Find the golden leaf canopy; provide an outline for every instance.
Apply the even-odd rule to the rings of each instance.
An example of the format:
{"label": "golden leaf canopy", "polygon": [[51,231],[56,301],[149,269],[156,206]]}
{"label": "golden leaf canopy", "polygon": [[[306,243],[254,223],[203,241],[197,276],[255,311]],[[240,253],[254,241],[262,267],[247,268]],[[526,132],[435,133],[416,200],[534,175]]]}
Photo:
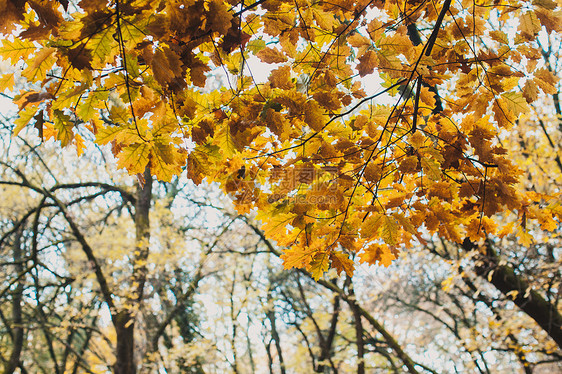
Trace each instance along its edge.
{"label": "golden leaf canopy", "polygon": [[[520,172],[497,140],[502,131],[509,130],[542,94],[552,94],[557,78],[545,66],[537,66],[542,55],[536,41],[542,32],[558,33],[562,24],[560,1],[447,0],[442,2],[391,0],[260,0],[253,3],[230,0],[162,0],[66,1],[8,0],[0,4],[1,57],[22,69],[18,74],[27,82],[14,98],[20,109],[16,131],[32,124],[64,145],[75,144],[81,151],[87,138],[100,144],[111,143],[118,165],[135,175],[149,168],[156,177],[167,182],[184,170],[194,182],[217,181],[231,194],[241,213],[256,208],[267,235],[281,245],[292,247],[284,253],[285,267],[307,268],[317,278],[331,266],[351,274],[355,254],[364,262],[388,265],[402,247],[421,239],[422,232],[436,233],[456,242],[503,230],[486,219],[509,209],[528,219],[540,218],[548,229],[560,212],[553,210],[548,218],[531,207],[536,203],[516,187]],[[0,76],[0,91],[14,90],[14,72]]]}

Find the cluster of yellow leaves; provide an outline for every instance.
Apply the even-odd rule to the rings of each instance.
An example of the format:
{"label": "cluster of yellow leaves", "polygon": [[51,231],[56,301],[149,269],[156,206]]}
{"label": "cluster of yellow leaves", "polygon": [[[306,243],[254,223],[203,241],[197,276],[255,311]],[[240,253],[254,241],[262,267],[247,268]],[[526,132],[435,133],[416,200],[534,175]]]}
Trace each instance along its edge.
{"label": "cluster of yellow leaves", "polygon": [[[25,66],[21,74],[39,90],[23,90],[15,97],[20,109],[16,133],[30,123],[65,145],[80,142],[79,131],[93,132],[98,144],[111,144],[119,166],[136,175],[148,167],[160,180],[169,181],[186,167],[188,175],[196,184],[206,179],[217,181],[231,194],[242,213],[257,207],[267,235],[289,249],[284,253],[285,266],[309,269],[316,278],[331,267],[352,274],[354,256],[367,263],[389,265],[401,247],[422,239],[421,232],[437,233],[456,242],[498,231],[491,217],[505,210],[525,212],[526,218],[544,220],[544,228],[551,229],[558,210],[546,218],[532,209],[534,202],[516,189],[520,171],[495,139],[502,129],[509,129],[541,93],[553,94],[557,77],[539,64],[540,52],[533,43],[539,31],[559,32],[562,19],[559,3],[552,0],[520,1],[490,1],[423,2],[344,0],[325,2],[274,0],[253,4],[231,0],[116,1],[82,0],[72,12],[55,1],[8,2],[4,6],[0,32],[16,34],[3,39],[0,57]],[[264,64],[275,64],[266,83],[256,83],[248,63],[254,55]],[[215,90],[207,82],[208,74],[219,69],[227,73],[228,84]],[[0,90],[13,90],[13,74],[0,77]],[[367,79],[374,73],[382,79],[382,87],[375,94]],[[511,41],[506,32],[514,18],[519,19],[517,37]]]}

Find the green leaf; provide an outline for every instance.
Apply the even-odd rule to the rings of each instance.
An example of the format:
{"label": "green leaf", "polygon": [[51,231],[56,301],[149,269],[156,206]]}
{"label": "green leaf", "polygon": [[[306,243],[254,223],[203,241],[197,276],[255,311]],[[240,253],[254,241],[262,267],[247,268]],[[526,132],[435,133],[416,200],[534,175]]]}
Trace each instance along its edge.
{"label": "green leaf", "polygon": [[260,51],[266,48],[266,44],[264,40],[262,39],[256,39],[248,42],[245,49],[248,51],[253,52],[251,53],[256,54]]}

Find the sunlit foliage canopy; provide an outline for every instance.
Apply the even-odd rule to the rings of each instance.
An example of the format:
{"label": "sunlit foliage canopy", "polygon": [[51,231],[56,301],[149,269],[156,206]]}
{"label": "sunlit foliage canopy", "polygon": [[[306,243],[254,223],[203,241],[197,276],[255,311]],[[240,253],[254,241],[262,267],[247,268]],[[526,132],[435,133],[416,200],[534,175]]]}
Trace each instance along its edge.
{"label": "sunlit foliage canopy", "polygon": [[[556,77],[541,60],[540,37],[562,31],[561,1],[551,0],[520,1],[504,0],[411,1],[349,0],[260,0],[253,3],[234,0],[109,1],[95,0],[70,1],[2,0],[0,6],[1,57],[22,69],[0,76],[0,91],[13,90],[20,75],[26,86],[13,94],[20,113],[13,133],[34,125],[43,139],[55,138],[63,146],[74,145],[79,154],[88,143],[110,144],[119,166],[140,177],[147,167],[159,180],[168,181],[185,170],[193,182],[216,181],[234,198],[240,213],[257,207],[267,235],[289,249],[284,254],[285,267],[307,268],[316,278],[331,267],[352,274],[354,266],[349,254],[358,254],[361,262],[388,264],[395,258],[400,247],[421,239],[420,232],[436,233],[452,241],[476,240],[486,234],[504,235],[515,230],[524,241],[526,220],[538,220],[543,229],[554,230],[561,212],[553,197],[517,189],[520,172],[499,140],[542,94],[555,94]],[[499,227],[492,217],[506,210],[516,212],[521,224]],[[267,80],[259,80],[257,71],[269,68]]]}

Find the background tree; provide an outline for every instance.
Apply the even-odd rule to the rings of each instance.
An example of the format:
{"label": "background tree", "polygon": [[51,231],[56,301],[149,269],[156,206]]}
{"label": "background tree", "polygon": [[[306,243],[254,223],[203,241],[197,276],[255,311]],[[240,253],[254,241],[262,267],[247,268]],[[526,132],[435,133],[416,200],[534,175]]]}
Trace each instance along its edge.
{"label": "background tree", "polygon": [[[6,201],[3,210],[7,214],[2,233],[3,248],[14,248],[12,253],[3,251],[3,256],[10,256],[3,266],[12,270],[7,278],[4,294],[12,292],[11,318],[3,321],[13,340],[13,350],[6,362],[7,368],[16,369],[23,346],[23,325],[33,336],[36,323],[45,336],[34,342],[46,341],[47,351],[41,350],[42,356],[49,352],[51,360],[43,369],[64,372],[73,361],[77,366],[86,355],[93,333],[110,320],[114,328],[115,372],[135,372],[147,353],[157,353],[171,323],[181,323],[180,335],[188,343],[195,338],[188,323],[194,291],[205,274],[204,261],[213,244],[206,241],[220,235],[224,223],[219,222],[203,234],[176,226],[190,217],[182,215],[178,222],[169,209],[176,209],[173,200],[177,198],[178,185],[153,191],[148,172],[144,187],[129,185],[105,178],[97,179],[107,173],[103,166],[96,168],[94,163],[100,161],[100,152],[94,152],[82,161],[70,156],[76,164],[72,173],[70,167],[63,171],[55,165],[64,156],[42,155],[27,143],[13,142],[6,150],[1,183],[4,196],[22,196],[23,202],[13,198]],[[32,150],[24,157],[11,158],[11,153],[19,147]],[[27,313],[38,322],[23,321],[25,303],[36,304]],[[143,324],[144,338],[137,342],[134,326],[139,323]],[[157,224],[150,227],[147,216],[152,209],[158,214]],[[167,204],[151,207],[157,195]],[[99,358],[108,365],[113,359],[106,355]],[[201,220],[205,219],[202,208],[196,210]],[[190,250],[185,243],[198,247]],[[87,174],[79,171],[86,165]],[[202,242],[193,241],[199,237],[205,238]],[[166,308],[166,301],[171,299],[171,305]],[[37,364],[42,365],[46,360],[40,359]],[[180,240],[182,250],[176,248]]]}

